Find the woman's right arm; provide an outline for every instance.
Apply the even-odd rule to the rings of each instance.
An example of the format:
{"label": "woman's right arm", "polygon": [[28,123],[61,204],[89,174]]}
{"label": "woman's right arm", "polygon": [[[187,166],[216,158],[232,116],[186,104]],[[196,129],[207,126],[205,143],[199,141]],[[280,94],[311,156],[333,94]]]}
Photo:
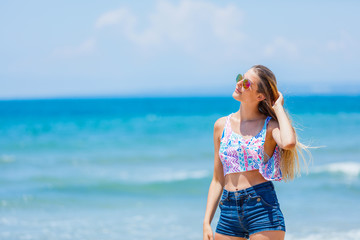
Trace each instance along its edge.
{"label": "woman's right arm", "polygon": [[220,143],[222,132],[224,128],[226,119],[223,117],[217,120],[214,125],[214,171],[212,180],[210,185],[208,194],[206,210],[203,225],[203,239],[205,240],[213,239],[213,235],[211,227],[211,222],[216,211],[223,189],[225,183],[225,179],[223,173],[223,166],[220,159],[219,154]]}

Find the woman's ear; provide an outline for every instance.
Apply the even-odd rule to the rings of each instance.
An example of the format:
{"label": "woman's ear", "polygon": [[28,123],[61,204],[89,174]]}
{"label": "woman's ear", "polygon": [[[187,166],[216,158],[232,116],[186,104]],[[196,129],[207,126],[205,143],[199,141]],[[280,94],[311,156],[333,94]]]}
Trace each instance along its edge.
{"label": "woman's ear", "polygon": [[264,95],[260,93],[257,97],[258,102],[259,101],[264,101],[262,100],[266,99]]}

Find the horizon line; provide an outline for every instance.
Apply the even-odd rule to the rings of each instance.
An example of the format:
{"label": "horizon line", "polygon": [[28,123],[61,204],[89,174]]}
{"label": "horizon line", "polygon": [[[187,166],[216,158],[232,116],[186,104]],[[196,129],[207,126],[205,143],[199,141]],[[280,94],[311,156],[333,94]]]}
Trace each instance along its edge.
{"label": "horizon line", "polygon": [[[198,95],[191,94],[155,94],[151,95],[139,94],[91,94],[87,95],[70,95],[48,96],[49,97],[43,96],[14,97],[4,98],[0,97],[0,101],[15,101],[38,100],[58,100],[87,99],[140,99],[163,98],[220,98],[233,97],[229,94],[196,94]],[[360,93],[288,93],[283,97],[286,98],[287,96],[294,97],[360,97]]]}

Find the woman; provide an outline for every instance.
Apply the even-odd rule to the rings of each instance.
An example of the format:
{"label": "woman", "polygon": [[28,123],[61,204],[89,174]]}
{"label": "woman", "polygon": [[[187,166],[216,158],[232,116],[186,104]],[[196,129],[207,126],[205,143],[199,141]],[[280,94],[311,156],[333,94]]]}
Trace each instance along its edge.
{"label": "woman", "polygon": [[277,240],[284,239],[286,229],[285,222],[272,181],[291,180],[295,175],[300,173],[297,150],[303,158],[302,150],[309,152],[306,146],[300,143],[297,139],[296,133],[283,107],[284,100],[282,94],[277,90],[275,74],[263,65],[255,65],[242,76],[238,75],[236,87],[232,95],[235,100],[241,102],[240,109],[236,112],[216,120],[214,127],[214,144],[215,150],[214,173],[209,189],[206,211],[203,226],[203,239],[213,239],[213,233],[210,225],[218,205],[221,211],[215,234],[215,240],[245,239],[258,240],[266,239]]}

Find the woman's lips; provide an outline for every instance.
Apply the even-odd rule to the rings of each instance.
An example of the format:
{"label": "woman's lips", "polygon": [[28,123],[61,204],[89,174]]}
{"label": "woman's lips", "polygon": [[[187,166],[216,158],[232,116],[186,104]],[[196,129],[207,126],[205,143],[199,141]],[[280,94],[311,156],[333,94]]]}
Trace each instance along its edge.
{"label": "woman's lips", "polygon": [[242,93],[236,88],[235,91],[238,93]]}

